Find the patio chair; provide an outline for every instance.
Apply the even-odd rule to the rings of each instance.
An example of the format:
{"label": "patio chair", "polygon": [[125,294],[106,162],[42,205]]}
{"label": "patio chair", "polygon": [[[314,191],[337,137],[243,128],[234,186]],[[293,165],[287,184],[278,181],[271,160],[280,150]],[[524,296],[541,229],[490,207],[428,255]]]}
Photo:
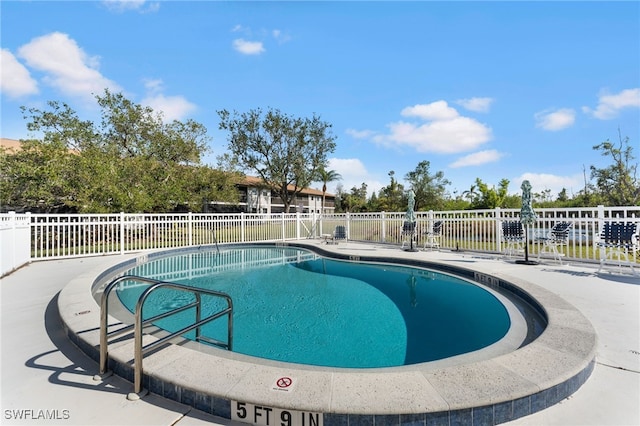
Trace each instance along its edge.
{"label": "patio chair", "polygon": [[333,233],[331,234],[330,238],[326,239],[326,243],[329,244],[338,244],[338,241],[341,240],[347,241],[347,235],[345,226],[339,225],[337,225]]}
{"label": "patio chair", "polygon": [[506,256],[510,257],[518,251],[523,250],[524,238],[524,232],[521,221],[502,221],[502,239],[506,244],[505,250],[504,252]]}
{"label": "patio chair", "polygon": [[[637,232],[637,224],[633,223],[615,222],[605,222],[600,236],[600,240],[596,244],[601,250],[600,265],[599,272],[608,260],[614,261],[614,256],[617,257],[617,264],[621,267],[623,258],[629,265],[633,274],[635,275],[634,265],[635,257],[635,253],[639,251],[640,243],[640,236]],[[630,262],[629,256],[630,254],[633,258]]]}
{"label": "patio chair", "polygon": [[558,260],[561,264],[561,258],[565,254],[558,251],[558,247],[568,245],[569,235],[570,230],[573,226],[573,222],[563,222],[555,223],[547,235],[540,236],[536,236],[535,241],[543,244],[538,253],[538,261],[539,261],[542,253],[552,253],[554,258]]}
{"label": "patio chair", "polygon": [[403,224],[402,230],[401,232],[402,244],[401,248],[404,248],[406,242],[410,243],[413,239],[417,244],[416,233],[416,222],[405,221]]}
{"label": "patio chair", "polygon": [[443,221],[436,221],[433,225],[431,230],[427,230],[425,234],[425,240],[423,249],[429,247],[433,249],[435,248],[439,249],[440,245],[440,240],[442,231]]}

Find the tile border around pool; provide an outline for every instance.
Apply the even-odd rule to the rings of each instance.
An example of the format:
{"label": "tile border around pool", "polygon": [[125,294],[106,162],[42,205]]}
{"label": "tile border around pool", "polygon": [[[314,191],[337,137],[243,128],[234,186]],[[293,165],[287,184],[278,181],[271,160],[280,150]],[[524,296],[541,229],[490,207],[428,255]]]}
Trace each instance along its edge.
{"label": "tile border around pool", "polygon": [[[284,368],[281,362],[252,363],[239,359],[215,357],[174,344],[147,356],[144,362],[144,386],[151,392],[221,417],[231,418],[231,400],[298,410],[324,413],[324,425],[365,425],[369,424],[410,425],[498,424],[525,416],[553,405],[574,393],[589,377],[595,365],[596,333],[589,321],[576,309],[563,299],[534,284],[492,271],[465,268],[435,261],[408,259],[395,246],[380,256],[358,255],[360,261],[388,261],[414,266],[420,266],[477,279],[480,272],[484,284],[508,289],[543,311],[548,320],[547,328],[538,339],[514,352],[488,360],[434,371],[416,365],[390,369],[386,372],[372,372],[368,370],[305,368],[295,365]],[[140,255],[118,257],[110,268],[83,274],[72,281],[61,292],[58,299],[59,310],[67,335],[82,350],[97,361],[99,357],[99,307],[91,293],[91,283],[118,271],[123,263],[133,264]],[[133,345],[129,339],[109,346],[110,366],[115,374],[133,381]],[[266,390],[271,379],[284,374],[300,377],[301,381],[294,392],[286,396]],[[280,245],[312,249],[324,255],[348,260],[356,256],[338,245],[329,250],[313,241],[309,243],[288,243]],[[193,365],[210,365],[209,370],[195,373],[189,371]],[[143,254],[151,258],[167,251]],[[177,252],[194,251],[190,248],[173,250]],[[411,395],[401,395],[408,389],[412,389]],[[151,341],[154,336],[144,336]]]}

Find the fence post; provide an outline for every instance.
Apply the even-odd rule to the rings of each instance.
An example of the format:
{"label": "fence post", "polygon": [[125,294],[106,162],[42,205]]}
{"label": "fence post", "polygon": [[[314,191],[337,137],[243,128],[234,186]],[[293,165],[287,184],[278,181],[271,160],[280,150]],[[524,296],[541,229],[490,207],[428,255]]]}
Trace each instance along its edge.
{"label": "fence post", "polygon": [[[33,258],[33,254],[36,253],[31,249],[36,247],[36,243],[34,236],[33,238],[34,233],[31,231],[33,230],[32,225],[33,218],[31,217],[32,213],[30,212],[26,212],[25,214],[27,218],[27,224],[29,231],[29,240],[28,249],[29,253],[28,258],[28,262],[31,262]],[[33,241],[33,245],[32,247],[32,243]]]}
{"label": "fence post", "polygon": [[120,254],[123,255],[125,254],[125,214],[124,212],[120,212],[120,227],[119,225],[120,231]]}
{"label": "fence post", "polygon": [[350,222],[351,218],[350,216],[350,212],[347,212],[346,215],[346,233],[347,239],[350,239]]}
{"label": "fence post", "polygon": [[313,219],[312,225],[313,233],[312,238],[316,238],[320,236],[321,235],[320,228],[320,221],[322,217],[322,213],[314,212],[313,211],[313,216],[312,221]]}
{"label": "fence post", "polygon": [[[593,230],[592,240],[594,243],[594,247],[596,246],[595,242],[599,241],[599,237],[602,232],[604,225],[605,218],[605,214],[604,205],[598,205],[596,210],[597,226],[597,230],[595,226]],[[605,249],[604,245],[599,248],[599,259],[602,259],[606,257]]]}
{"label": "fence post", "polygon": [[245,213],[243,212],[240,213],[241,225],[241,242],[244,242],[245,240]]}
{"label": "fence post", "polygon": [[286,224],[285,219],[285,212],[282,212],[281,215],[281,227],[282,235],[281,235],[283,242],[286,238],[286,234],[285,227]]}
{"label": "fence post", "polygon": [[192,212],[188,212],[188,245],[191,246],[193,245],[193,214]]}
{"label": "fence post", "polygon": [[381,222],[381,240],[380,242],[384,243],[386,240],[386,214],[383,210],[380,214]]}
{"label": "fence post", "polygon": [[[8,262],[11,268],[6,270],[13,270],[17,268],[16,256],[17,238],[17,224],[16,213],[17,212],[13,211],[8,212],[9,216],[10,232],[9,232],[11,240],[10,246],[12,249],[7,250],[9,257]],[[5,273],[4,267],[0,271],[0,275]]]}
{"label": "fence post", "polygon": [[494,230],[496,237],[495,239],[496,243],[496,247],[495,247],[497,252],[500,253],[502,252],[501,244],[502,242],[501,215],[501,211],[500,207],[496,207],[495,210],[495,230]]}

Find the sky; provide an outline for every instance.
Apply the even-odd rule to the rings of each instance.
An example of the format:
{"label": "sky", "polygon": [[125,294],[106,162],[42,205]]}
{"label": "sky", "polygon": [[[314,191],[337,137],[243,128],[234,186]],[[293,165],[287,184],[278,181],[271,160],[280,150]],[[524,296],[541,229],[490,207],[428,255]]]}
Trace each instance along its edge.
{"label": "sky", "polygon": [[342,179],[329,185],[330,193],[340,184],[346,192],[365,183],[370,193],[390,184],[390,172],[409,189],[403,178],[423,161],[429,161],[431,174],[443,171],[451,197],[464,194],[478,178],[496,188],[502,179],[510,180],[509,193],[518,194],[523,180],[530,180],[534,192],[550,191],[553,197],[565,187],[571,197],[583,188],[591,166],[606,167],[613,162],[592,147],[606,140],[616,143],[628,137],[636,158],[640,160],[640,1],[602,2],[413,1],[409,2],[327,1],[250,2],[194,1],[4,1],[0,2],[0,55],[1,137],[15,139],[37,136],[29,133],[19,107],[46,109],[46,101],[66,102],[83,119],[99,123],[99,109],[94,96],[103,94],[105,89],[163,113],[165,120],[194,120],[204,125],[211,140],[204,162],[215,167],[218,155],[225,154],[229,135],[219,129],[218,111],[278,110],[283,114],[304,118],[316,115],[330,124],[337,147],[329,156],[329,168],[340,174]]}

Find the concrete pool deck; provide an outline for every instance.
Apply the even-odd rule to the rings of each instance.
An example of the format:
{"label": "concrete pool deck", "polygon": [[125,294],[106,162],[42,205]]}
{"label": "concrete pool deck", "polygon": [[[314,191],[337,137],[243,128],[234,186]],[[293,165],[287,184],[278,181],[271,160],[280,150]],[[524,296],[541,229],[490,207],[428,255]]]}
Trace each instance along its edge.
{"label": "concrete pool deck", "polygon": [[[33,263],[4,278],[1,285],[2,311],[2,424],[173,424],[184,425],[212,423],[229,424],[233,422],[200,412],[190,407],[151,394],[138,401],[128,401],[125,396],[133,389],[130,383],[113,375],[102,383],[91,380],[98,366],[68,341],[61,327],[57,306],[57,293],[73,280],[87,278],[96,270],[124,261],[125,257],[113,256]],[[640,423],[640,341],[640,278],[614,273],[597,274],[596,266],[577,263],[560,266],[550,261],[536,266],[517,265],[499,257],[471,253],[433,252],[404,253],[397,246],[367,245],[348,242],[321,247],[356,256],[375,250],[377,255],[389,257],[398,256],[460,264],[500,276],[531,281],[568,301],[587,317],[595,329],[598,337],[595,369],[587,382],[572,396],[547,409],[516,420],[512,424],[605,424],[615,425]],[[25,415],[28,409],[36,416],[38,410],[48,410],[57,416],[59,420],[17,420],[18,415]]]}

